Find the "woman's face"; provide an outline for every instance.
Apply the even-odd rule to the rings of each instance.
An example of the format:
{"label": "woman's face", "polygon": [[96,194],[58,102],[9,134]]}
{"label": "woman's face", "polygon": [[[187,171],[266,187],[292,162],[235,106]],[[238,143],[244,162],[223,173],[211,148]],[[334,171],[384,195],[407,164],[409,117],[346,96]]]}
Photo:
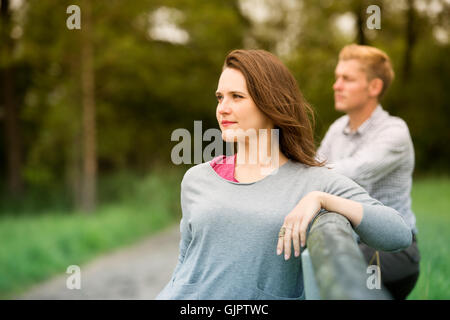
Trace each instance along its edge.
{"label": "woman's face", "polygon": [[[272,121],[261,112],[254,102],[247,89],[245,78],[239,70],[231,68],[225,68],[222,73],[219,80],[216,95],[218,102],[216,113],[217,120],[222,131],[222,139],[227,142],[235,142],[243,133],[237,129],[242,129],[244,132],[250,129],[254,129],[258,135],[260,129],[271,129],[274,127]],[[270,131],[267,133],[270,135]]]}

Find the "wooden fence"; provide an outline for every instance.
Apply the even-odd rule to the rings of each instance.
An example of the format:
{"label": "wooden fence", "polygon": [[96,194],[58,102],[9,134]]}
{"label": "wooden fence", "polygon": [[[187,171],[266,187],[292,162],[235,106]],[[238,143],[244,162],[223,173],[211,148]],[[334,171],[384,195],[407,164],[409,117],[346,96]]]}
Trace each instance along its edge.
{"label": "wooden fence", "polygon": [[391,299],[390,294],[383,287],[373,286],[374,278],[381,275],[376,272],[368,272],[374,268],[369,268],[357,244],[351,224],[344,216],[336,213],[325,212],[320,214],[315,220],[310,228],[307,240],[307,249],[302,252],[302,261],[306,299],[352,299],[374,300],[385,299]]}

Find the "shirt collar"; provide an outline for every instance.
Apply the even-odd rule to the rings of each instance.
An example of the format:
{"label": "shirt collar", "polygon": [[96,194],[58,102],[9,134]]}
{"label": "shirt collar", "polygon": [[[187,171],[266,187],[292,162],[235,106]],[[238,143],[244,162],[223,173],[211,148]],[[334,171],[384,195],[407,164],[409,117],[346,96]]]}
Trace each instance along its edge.
{"label": "shirt collar", "polygon": [[372,112],[371,116],[367,119],[358,127],[356,131],[352,132],[349,125],[349,118],[343,130],[343,133],[346,135],[353,134],[357,134],[362,135],[365,131],[366,133],[368,127],[370,127],[370,123],[371,123],[381,115],[383,110],[381,105],[379,103],[373,112]]}

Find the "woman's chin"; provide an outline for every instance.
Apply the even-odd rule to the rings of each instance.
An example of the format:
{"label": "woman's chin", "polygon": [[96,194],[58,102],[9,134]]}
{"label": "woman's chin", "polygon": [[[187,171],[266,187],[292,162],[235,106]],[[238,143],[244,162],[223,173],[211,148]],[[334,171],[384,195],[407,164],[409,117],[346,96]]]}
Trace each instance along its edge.
{"label": "woman's chin", "polygon": [[235,136],[234,138],[226,137],[222,136],[222,140],[227,143],[232,143],[237,142],[237,138]]}
{"label": "woman's chin", "polygon": [[237,142],[237,136],[234,130],[232,129],[226,129],[222,130],[222,140],[226,142]]}

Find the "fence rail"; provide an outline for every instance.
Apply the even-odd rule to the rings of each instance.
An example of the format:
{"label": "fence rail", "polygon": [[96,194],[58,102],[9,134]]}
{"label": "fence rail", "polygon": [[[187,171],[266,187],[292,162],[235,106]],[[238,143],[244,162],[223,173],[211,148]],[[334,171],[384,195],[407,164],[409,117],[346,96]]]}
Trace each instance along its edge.
{"label": "fence rail", "polygon": [[340,214],[329,212],[319,214],[310,228],[307,240],[307,249],[302,253],[306,299],[353,299],[373,300],[386,299],[391,299],[389,293],[381,287],[380,289],[374,288],[370,289],[368,283],[369,277],[374,276],[368,270],[368,265],[354,238],[353,231],[349,221]]}

